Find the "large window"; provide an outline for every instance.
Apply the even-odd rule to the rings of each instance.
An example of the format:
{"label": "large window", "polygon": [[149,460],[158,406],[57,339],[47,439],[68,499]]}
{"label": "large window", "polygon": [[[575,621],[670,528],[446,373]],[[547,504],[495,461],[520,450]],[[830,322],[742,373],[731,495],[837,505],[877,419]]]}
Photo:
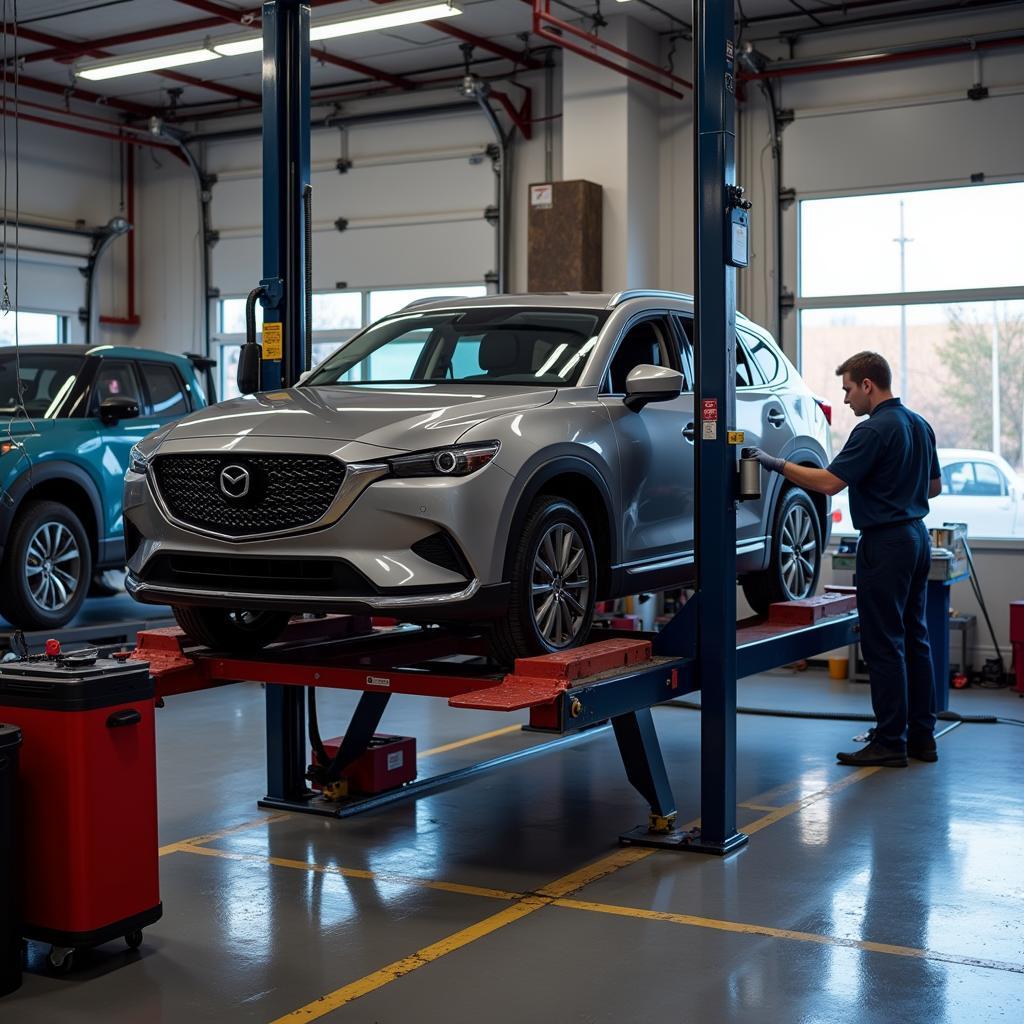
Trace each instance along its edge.
{"label": "large window", "polygon": [[66,318],[60,315],[47,313],[9,311],[5,313],[0,312],[0,345],[14,345],[16,337],[21,344],[56,344],[66,342]]}
{"label": "large window", "polygon": [[[832,441],[836,451],[845,443],[857,420],[843,402],[835,368],[848,356],[865,348],[882,353],[893,368],[893,392],[933,424],[945,480],[943,494],[931,504],[935,513],[946,500],[950,516],[967,523],[974,535],[1024,536],[1024,260],[1020,255],[1020,238],[1024,228],[1024,183],[1007,184],[801,201],[799,213],[800,267],[797,304],[801,371],[809,386],[833,405]],[[994,499],[997,484],[1000,498],[1015,507],[1001,520],[974,514],[970,499]]]}
{"label": "large window", "polygon": [[[466,296],[481,296],[487,293],[484,285],[455,285],[437,287],[395,288],[319,293],[313,295],[313,366],[317,365],[364,326],[399,310],[411,302],[421,299],[453,295]],[[245,298],[223,298],[219,304],[218,326],[220,393],[222,399],[237,397],[237,370],[239,351],[245,335]],[[262,327],[262,306],[256,305],[257,331]]]}

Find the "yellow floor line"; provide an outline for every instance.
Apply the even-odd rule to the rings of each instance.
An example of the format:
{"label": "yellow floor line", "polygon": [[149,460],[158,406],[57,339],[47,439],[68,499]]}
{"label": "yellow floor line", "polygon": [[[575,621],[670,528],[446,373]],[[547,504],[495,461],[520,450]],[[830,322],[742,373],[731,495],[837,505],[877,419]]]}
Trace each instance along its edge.
{"label": "yellow floor line", "polygon": [[182,846],[198,846],[237,833],[257,828],[263,825],[289,818],[290,814],[286,812],[276,812],[213,832],[198,836],[188,838],[160,847],[158,855],[163,856],[170,853],[179,852]]}
{"label": "yellow floor line", "polygon": [[508,901],[521,899],[524,894],[515,892],[456,883],[451,883],[424,878],[331,865],[323,865],[316,863],[264,855],[222,850],[217,848],[194,846],[187,843],[179,843],[177,848],[181,852],[228,860],[258,864],[266,864],[308,872],[338,875],[347,878],[399,884]]}
{"label": "yellow floor line", "polygon": [[746,801],[737,803],[737,807],[751,810],[769,812],[780,809],[778,805],[770,805]]}
{"label": "yellow floor line", "polygon": [[667,922],[694,927],[856,949],[863,951],[963,965],[1024,974],[1024,964],[992,960],[857,939],[846,938],[745,923],[719,920],[695,916],[561,898],[552,902],[554,906],[625,917]]}
{"label": "yellow floor line", "polygon": [[858,769],[842,779],[822,789],[774,810],[751,823],[743,826],[742,832],[751,835],[811,805],[859,782],[884,769],[873,766]]}
{"label": "yellow floor line", "polygon": [[417,754],[417,759],[428,757],[511,733],[521,731],[522,727],[519,723],[512,725],[432,748],[421,752]]}
{"label": "yellow floor line", "polygon": [[527,896],[501,911],[317,999],[310,1003],[275,1020],[272,1024],[291,1024],[315,1020],[440,958],[521,919],[534,912],[553,903],[556,895],[567,895],[588,884],[651,854],[651,849],[625,848],[550,883],[535,895]]}

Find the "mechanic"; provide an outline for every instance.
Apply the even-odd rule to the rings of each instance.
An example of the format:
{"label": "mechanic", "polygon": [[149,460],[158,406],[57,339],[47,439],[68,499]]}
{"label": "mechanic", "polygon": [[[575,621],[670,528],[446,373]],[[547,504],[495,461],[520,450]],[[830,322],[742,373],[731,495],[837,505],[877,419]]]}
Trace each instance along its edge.
{"label": "mechanic", "polygon": [[862,750],[837,754],[839,763],[856,766],[907,766],[907,755],[925,762],[936,762],[934,683],[925,613],[926,587],[930,564],[930,537],[922,521],[929,511],[928,499],[940,494],[941,483],[934,431],[928,423],[891,394],[892,370],[880,354],[864,351],[851,356],[837,368],[847,404],[858,417],[868,416],[853,429],[847,444],[826,469],[798,465],[756,450],[761,465],[804,489],[832,496],[849,486],[852,521],[860,531],[856,562],[856,581],[862,647],[868,667],[876,726],[869,734],[870,741]]}

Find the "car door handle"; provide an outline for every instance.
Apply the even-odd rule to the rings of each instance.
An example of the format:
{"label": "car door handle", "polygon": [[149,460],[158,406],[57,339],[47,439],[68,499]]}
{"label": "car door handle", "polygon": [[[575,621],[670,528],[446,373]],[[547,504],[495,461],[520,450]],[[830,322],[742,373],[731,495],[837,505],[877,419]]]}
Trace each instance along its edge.
{"label": "car door handle", "polygon": [[694,423],[690,421],[682,430],[682,434],[688,442],[693,443],[695,438],[695,432]]}
{"label": "car door handle", "polygon": [[782,410],[777,408],[773,408],[768,411],[766,418],[772,426],[780,427],[786,422],[786,417]]}

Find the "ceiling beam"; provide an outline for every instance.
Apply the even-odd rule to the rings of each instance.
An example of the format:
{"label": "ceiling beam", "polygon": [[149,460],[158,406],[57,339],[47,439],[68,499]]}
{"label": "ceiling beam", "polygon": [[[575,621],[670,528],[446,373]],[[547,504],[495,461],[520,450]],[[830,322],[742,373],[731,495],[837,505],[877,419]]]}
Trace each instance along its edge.
{"label": "ceiling beam", "polygon": [[[114,35],[82,43],[69,42],[62,46],[36,51],[25,55],[24,59],[26,63],[48,60],[68,60],[89,54],[92,50],[142,41],[147,41],[190,31],[216,27],[222,23],[220,18],[212,17],[204,19],[199,19],[186,24],[178,23],[155,28]],[[19,34],[23,34],[24,30],[20,30]]]}

